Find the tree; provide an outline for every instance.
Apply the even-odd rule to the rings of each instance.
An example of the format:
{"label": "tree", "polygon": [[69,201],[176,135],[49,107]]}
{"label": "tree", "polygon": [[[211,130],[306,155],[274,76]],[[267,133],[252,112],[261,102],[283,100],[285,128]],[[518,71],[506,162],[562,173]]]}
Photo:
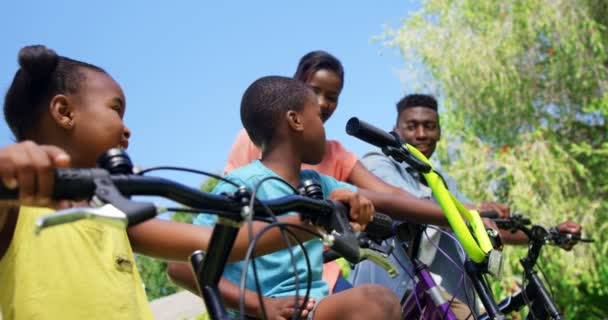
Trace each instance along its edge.
{"label": "tree", "polygon": [[[604,231],[608,228],[608,171],[605,160],[608,155],[608,80],[606,46],[608,42],[607,22],[608,4],[601,0],[572,1],[568,0],[426,0],[421,10],[414,13],[398,28],[388,28],[381,38],[386,45],[400,48],[411,76],[407,80],[422,84],[420,90],[429,90],[443,98],[444,109],[441,116],[444,136],[439,152],[443,166],[458,179],[460,187],[475,201],[492,199],[510,203],[511,207],[531,217],[534,222],[551,225],[569,218],[582,223],[587,233],[597,239],[596,244],[576,247],[573,254],[550,248],[545,249],[544,267],[556,293],[556,299],[569,319],[599,318],[608,314],[608,305],[599,301],[608,301],[607,238]],[[523,249],[509,251],[510,275],[519,274],[517,258],[522,256]],[[505,287],[511,287],[513,277],[502,282]]]}

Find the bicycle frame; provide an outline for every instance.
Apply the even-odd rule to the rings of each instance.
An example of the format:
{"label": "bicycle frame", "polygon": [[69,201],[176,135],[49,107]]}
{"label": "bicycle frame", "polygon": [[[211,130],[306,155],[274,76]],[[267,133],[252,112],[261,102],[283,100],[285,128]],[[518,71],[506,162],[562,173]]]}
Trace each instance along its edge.
{"label": "bicycle frame", "polygon": [[[401,249],[407,252],[414,269],[414,291],[404,298],[402,305],[403,319],[419,319],[421,315],[423,320],[438,320],[442,319],[451,320],[456,320],[456,316],[450,308],[450,304],[442,295],[440,289],[433,279],[428,269],[428,266],[417,259],[422,235],[425,227],[418,225],[407,225],[408,233],[404,232],[404,227],[397,227],[396,237],[401,245]],[[407,247],[408,240],[411,240],[411,246]],[[409,236],[414,228],[414,233],[413,237]]]}
{"label": "bicycle frame", "polygon": [[[407,144],[403,144],[396,133],[388,133],[354,117],[347,122],[346,129],[347,133],[380,148],[384,154],[399,162],[406,162],[423,175],[442,209],[454,233],[468,256],[465,267],[482,302],[491,318],[497,320],[504,319],[504,315],[501,314],[482,275],[484,273],[490,273],[498,277],[502,267],[502,256],[494,249],[480,216],[476,211],[467,209],[449,192],[441,176],[436,172],[428,159],[414,147]],[[464,222],[463,216],[468,221],[469,226]]]}
{"label": "bicycle frame", "polygon": [[[524,269],[524,274],[527,284],[523,290],[521,290],[500,302],[499,307],[500,311],[506,314],[517,311],[528,305],[529,309],[528,319],[544,319],[561,320],[562,316],[558,308],[553,301],[549,293],[534,268],[542,248],[546,244],[546,240],[549,233],[546,229],[540,226],[533,226],[529,229],[520,224],[515,229],[521,230],[527,235],[530,240],[530,244],[528,252],[525,258],[520,259],[520,263]],[[483,315],[478,319],[488,319],[487,315]]]}

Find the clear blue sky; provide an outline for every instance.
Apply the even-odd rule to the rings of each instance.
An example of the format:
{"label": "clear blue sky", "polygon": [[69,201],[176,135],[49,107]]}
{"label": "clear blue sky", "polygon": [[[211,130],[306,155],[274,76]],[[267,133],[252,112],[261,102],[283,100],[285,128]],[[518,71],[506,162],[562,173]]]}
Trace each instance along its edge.
{"label": "clear blue sky", "polygon": [[[0,89],[4,95],[17,68],[17,52],[24,45],[43,44],[66,56],[95,64],[105,68],[122,86],[127,98],[126,122],[133,133],[129,150],[134,162],[142,166],[165,165],[178,165],[219,172],[223,168],[229,148],[241,126],[239,115],[240,98],[245,88],[258,77],[273,74],[291,76],[301,56],[311,50],[324,49],[338,56],[345,68],[345,84],[337,111],[326,125],[328,138],[336,139],[360,156],[373,148],[344,134],[345,122],[354,115],[385,128],[392,126],[395,115],[394,103],[415,84],[402,84],[397,73],[403,68],[403,61],[397,50],[383,48],[380,43],[371,41],[372,37],[381,34],[385,25],[398,26],[403,18],[421,6],[417,1],[381,0],[377,1],[327,0],[299,1],[136,1],[0,1]],[[3,120],[0,129],[0,146],[12,143],[12,136]],[[202,179],[196,176],[170,176],[189,184],[199,184]]]}

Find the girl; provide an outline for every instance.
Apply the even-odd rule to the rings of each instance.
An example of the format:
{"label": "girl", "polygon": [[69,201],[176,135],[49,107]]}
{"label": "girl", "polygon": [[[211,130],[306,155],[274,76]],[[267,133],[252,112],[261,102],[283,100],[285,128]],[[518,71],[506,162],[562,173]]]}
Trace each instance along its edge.
{"label": "girl", "polygon": [[19,187],[19,204],[5,205],[0,210],[0,306],[4,319],[152,319],[140,277],[137,271],[127,235],[123,230],[86,221],[51,230],[38,237],[34,235],[34,221],[39,217],[52,211],[46,207],[58,205],[50,203],[53,181],[53,167],[95,167],[97,158],[107,149],[115,147],[127,148],[130,131],[122,121],[126,108],[126,100],[121,88],[104,70],[96,66],[60,56],[43,46],[28,46],[19,51],[19,68],[6,95],[4,107],[5,118],[18,143],[0,149],[0,172],[4,185],[9,188]]}

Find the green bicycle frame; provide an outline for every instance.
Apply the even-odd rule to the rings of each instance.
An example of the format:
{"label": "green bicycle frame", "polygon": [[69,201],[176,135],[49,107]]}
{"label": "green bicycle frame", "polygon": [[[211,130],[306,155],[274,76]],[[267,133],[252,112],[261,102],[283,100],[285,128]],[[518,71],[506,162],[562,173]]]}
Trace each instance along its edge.
{"label": "green bicycle frame", "polygon": [[[431,170],[423,175],[445,215],[453,231],[466,253],[474,263],[482,263],[493,247],[479,213],[475,210],[467,210],[461,202],[457,200],[453,194],[449,192],[441,176],[436,172],[428,159],[417,148],[405,143],[405,147],[416,157],[430,166]],[[472,233],[462,218],[465,217],[471,227]]]}

